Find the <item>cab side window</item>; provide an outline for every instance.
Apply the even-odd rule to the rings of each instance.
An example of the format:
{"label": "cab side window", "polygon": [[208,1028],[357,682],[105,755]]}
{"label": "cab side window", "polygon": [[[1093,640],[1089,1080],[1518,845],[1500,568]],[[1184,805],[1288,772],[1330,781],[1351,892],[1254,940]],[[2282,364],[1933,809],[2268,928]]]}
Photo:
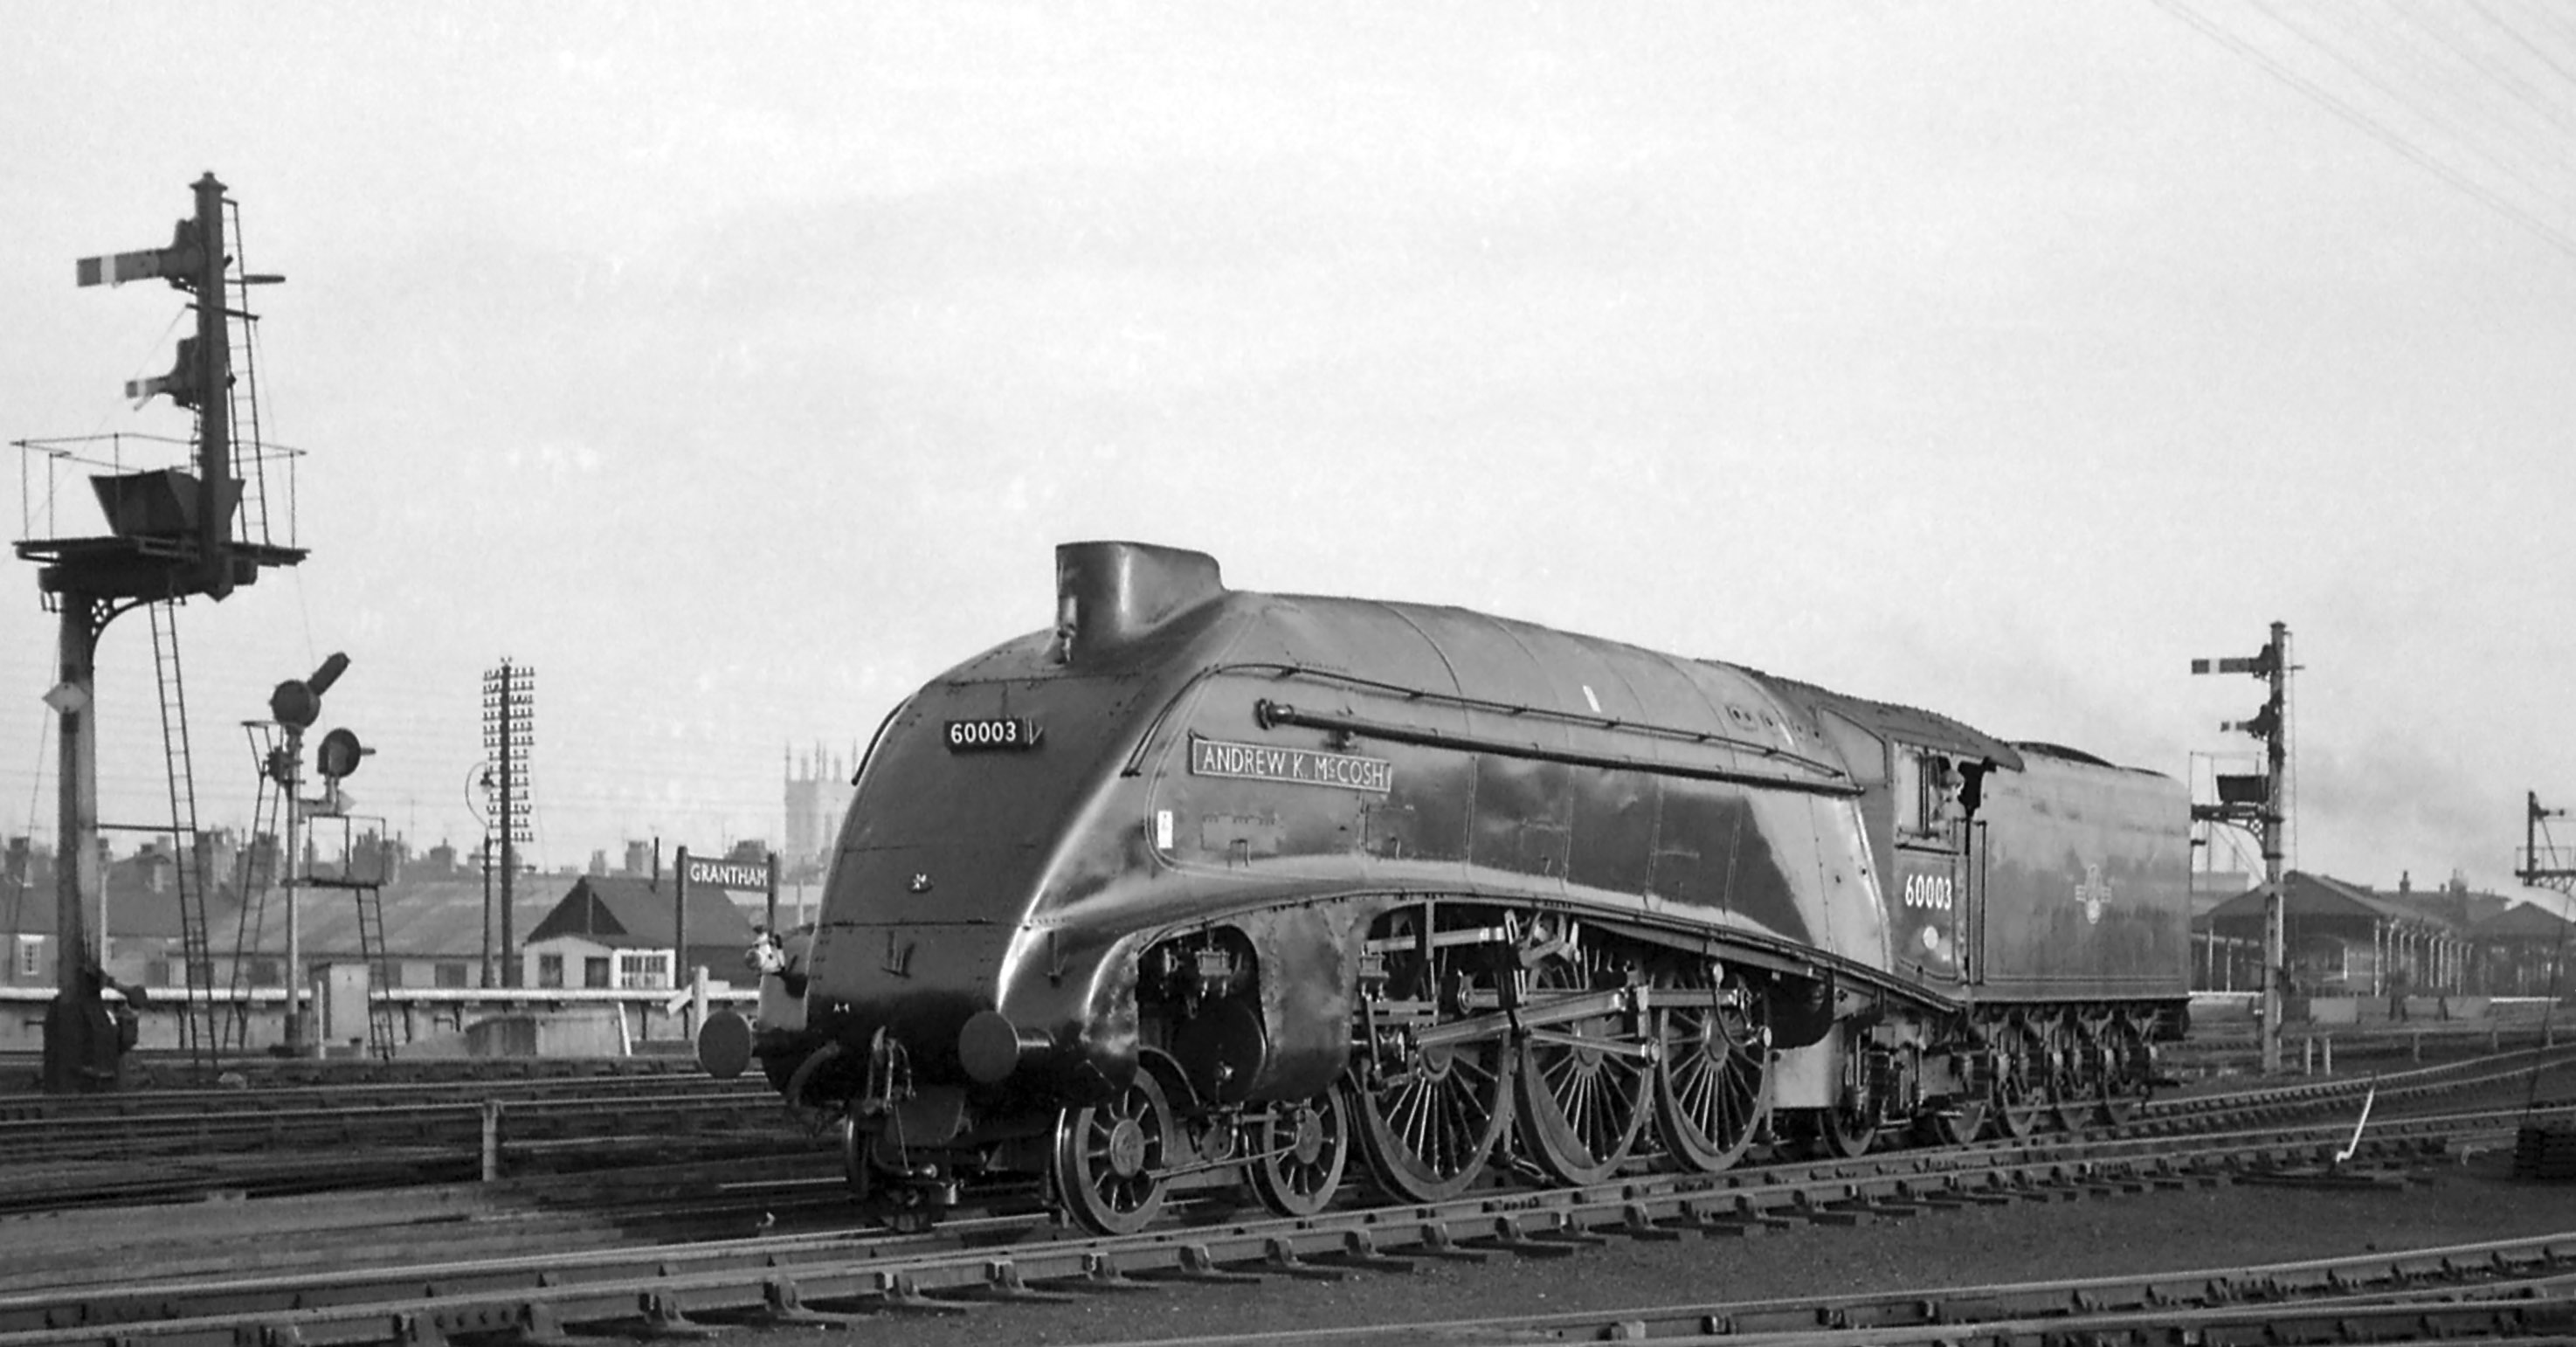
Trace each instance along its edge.
{"label": "cab side window", "polygon": [[1893,747],[1894,769],[1891,783],[1897,832],[1900,838],[1935,839],[1945,837],[1951,812],[1946,806],[1957,794],[1957,772],[1947,757],[1929,750],[1900,744]]}

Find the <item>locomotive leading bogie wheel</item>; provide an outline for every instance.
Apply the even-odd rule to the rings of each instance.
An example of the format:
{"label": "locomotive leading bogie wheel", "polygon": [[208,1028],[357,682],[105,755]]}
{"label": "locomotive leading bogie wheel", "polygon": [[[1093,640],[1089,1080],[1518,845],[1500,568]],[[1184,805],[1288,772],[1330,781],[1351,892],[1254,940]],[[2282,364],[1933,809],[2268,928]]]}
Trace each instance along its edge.
{"label": "locomotive leading bogie wheel", "polygon": [[[1626,1031],[1620,1014],[1610,1013],[1553,1024],[1532,1033],[1519,1045],[1516,1098],[1523,1136],[1540,1168],[1563,1183],[1588,1184],[1607,1178],[1629,1154],[1646,1120],[1653,1071],[1641,1038]],[[1591,980],[1581,966],[1559,953],[1544,958],[1530,973],[1531,1000],[1540,1006],[1549,995],[1588,990]]]}
{"label": "locomotive leading bogie wheel", "polygon": [[[1356,1121],[1372,1179],[1391,1196],[1409,1202],[1437,1202],[1458,1195],[1481,1177],[1498,1142],[1512,1121],[1512,1055],[1499,1027],[1488,1036],[1422,1048],[1398,1036],[1364,1047],[1369,1058],[1357,1064]],[[1490,986],[1457,965],[1458,950],[1440,946],[1427,959],[1413,948],[1388,954],[1384,991],[1391,1000],[1435,1003],[1439,1020],[1459,1019],[1490,992]],[[1405,933],[1399,922],[1377,932],[1380,936]]]}
{"label": "locomotive leading bogie wheel", "polygon": [[2011,1139],[2025,1138],[2035,1133],[2050,1109],[2046,1093],[2046,1051],[2038,1035],[2018,1017],[1995,1028],[1992,1044],[1995,1072],[1992,1094],[1993,1114],[1998,1131]]}
{"label": "locomotive leading bogie wheel", "polygon": [[1175,1148],[1174,1118],[1165,1092],[1150,1070],[1140,1068],[1126,1087],[1107,1103],[1066,1110],[1059,1121],[1054,1160],[1055,1193],[1067,1215],[1085,1228],[1101,1234],[1132,1234],[1150,1224],[1162,1209],[1166,1193],[1164,1173]]}
{"label": "locomotive leading bogie wheel", "polygon": [[1696,970],[1680,977],[1656,1017],[1660,1050],[1654,1083],[1659,1131],[1668,1152],[1687,1168],[1703,1172],[1723,1171],[1741,1159],[1757,1134],[1769,1108],[1768,1037],[1763,998],[1742,988],[1713,989],[1708,974]]}
{"label": "locomotive leading bogie wheel", "polygon": [[1349,1151],[1351,1105],[1347,1087],[1338,1084],[1310,1100],[1275,1103],[1264,1118],[1257,1137],[1258,1157],[1251,1167],[1253,1187],[1265,1207],[1278,1215],[1297,1217],[1316,1215],[1329,1205],[1344,1176]]}

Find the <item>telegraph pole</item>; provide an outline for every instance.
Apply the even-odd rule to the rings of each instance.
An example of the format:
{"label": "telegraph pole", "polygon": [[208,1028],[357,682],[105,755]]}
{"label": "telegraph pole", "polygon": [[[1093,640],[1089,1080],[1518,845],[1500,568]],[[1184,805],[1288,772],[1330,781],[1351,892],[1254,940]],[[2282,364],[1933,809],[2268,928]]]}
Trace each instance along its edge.
{"label": "telegraph pole", "polygon": [[516,844],[534,840],[528,822],[531,811],[526,773],[533,731],[533,669],[515,664],[506,657],[499,667],[486,671],[483,686],[484,747],[497,766],[488,787],[492,790],[501,847],[500,947],[502,986],[515,989],[524,983],[515,942],[514,889],[517,861]]}
{"label": "telegraph pole", "polygon": [[2268,696],[2262,707],[2249,720],[2221,723],[2221,730],[2247,733],[2264,742],[2266,769],[2262,775],[2221,775],[2216,778],[2217,803],[2192,806],[2193,820],[2245,827],[2257,832],[2265,864],[2265,931],[2262,976],[2262,1071],[2276,1075],[2281,1068],[2281,1031],[2286,953],[2282,884],[2289,756],[2287,709],[2290,664],[2288,630],[2284,622],[2271,623],[2269,643],[2254,656],[2192,661],[2192,674],[2245,673],[2265,679]]}

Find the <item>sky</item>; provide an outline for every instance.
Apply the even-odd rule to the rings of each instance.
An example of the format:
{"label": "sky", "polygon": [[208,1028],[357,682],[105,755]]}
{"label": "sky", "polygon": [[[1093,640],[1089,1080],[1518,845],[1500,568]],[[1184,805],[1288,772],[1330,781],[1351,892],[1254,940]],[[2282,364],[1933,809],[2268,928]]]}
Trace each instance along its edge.
{"label": "sky", "polygon": [[[478,840],[481,678],[505,659],[535,671],[535,859],[574,866],[636,838],[702,851],[782,835],[781,777],[818,750],[839,771],[906,693],[983,648],[1051,622],[1054,546],[1117,537],[1209,551],[1232,587],[1458,605],[1686,655],[1730,660],[2186,777],[2257,746],[2218,727],[2258,708],[2256,679],[2189,676],[2192,658],[2252,654],[2283,621],[2295,655],[2295,865],[2364,884],[2514,883],[2527,797],[2575,804],[2576,503],[2576,21],[2533,0],[1780,3],[1733,4],[11,5],[0,78],[0,440],[189,432],[187,412],[119,394],[170,364],[185,302],[160,282],[76,290],[74,259],[163,244],[207,171],[239,202],[242,265],[288,279],[256,292],[262,436],[303,452],[268,512],[308,560],[178,616],[200,821],[246,825],[268,689],[347,652],[321,716],[377,749],[346,785],[356,810],[423,846]],[[30,563],[13,559],[0,606],[0,833],[54,833],[54,628]],[[112,622],[100,648],[102,814],[111,822],[168,818],[149,624]],[[100,532],[85,485],[17,449],[23,539]],[[2260,870],[2249,845],[2221,838],[2217,868]]]}

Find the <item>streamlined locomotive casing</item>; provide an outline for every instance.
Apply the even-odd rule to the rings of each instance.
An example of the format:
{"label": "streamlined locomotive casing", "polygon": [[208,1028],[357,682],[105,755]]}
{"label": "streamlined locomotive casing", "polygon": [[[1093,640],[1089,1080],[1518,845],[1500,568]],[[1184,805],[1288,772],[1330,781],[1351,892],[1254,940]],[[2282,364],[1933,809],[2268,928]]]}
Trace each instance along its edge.
{"label": "streamlined locomotive casing", "polygon": [[[883,1133],[923,1143],[1036,1135],[1063,1107],[1108,1099],[1154,1050],[1202,1105],[1306,1099],[1331,1085],[1349,1060],[1373,921],[1423,901],[1483,903],[1507,923],[1568,917],[1637,949],[1761,970],[1779,995],[1766,1029],[1779,1108],[1847,1108],[1860,1088],[1913,1107],[1982,1085],[1971,1021],[1981,1002],[2180,1004],[2186,982],[2185,799],[2178,783],[2043,746],[2010,744],[1933,713],[1866,701],[1740,667],[1676,657],[1452,608],[1228,591],[1206,555],[1121,542],[1059,548],[1057,626],[998,646],[934,679],[891,716],[868,753],[838,842],[810,955],[803,1027],[765,1032],[757,1047],[774,1081],[807,1104],[903,1101]],[[1854,1083],[1860,1054],[1916,1075]],[[1867,1038],[1832,1033],[1838,1015]]]}
{"label": "streamlined locomotive casing", "polygon": [[809,967],[806,1034],[763,1051],[788,1056],[836,1040],[848,1050],[801,1086],[815,1099],[862,1090],[879,1035],[900,1045],[911,1078],[1056,1103],[1087,1100],[1125,1081],[1138,1062],[1138,980],[1196,971],[1139,967],[1139,953],[1176,931],[1224,929],[1251,1014],[1203,1052],[1216,1078],[1194,1082],[1232,1102],[1305,1097],[1329,1084],[1347,1055],[1361,929],[1404,895],[1490,896],[1651,928],[1678,942],[1822,966],[1887,968],[1887,921],[1853,780],[1832,748],[1752,673],[1448,608],[1225,591],[1204,555],[1128,544],[1081,544],[1059,549],[1060,625],[1000,646],[934,680],[893,716],[868,756],[836,851]]}

